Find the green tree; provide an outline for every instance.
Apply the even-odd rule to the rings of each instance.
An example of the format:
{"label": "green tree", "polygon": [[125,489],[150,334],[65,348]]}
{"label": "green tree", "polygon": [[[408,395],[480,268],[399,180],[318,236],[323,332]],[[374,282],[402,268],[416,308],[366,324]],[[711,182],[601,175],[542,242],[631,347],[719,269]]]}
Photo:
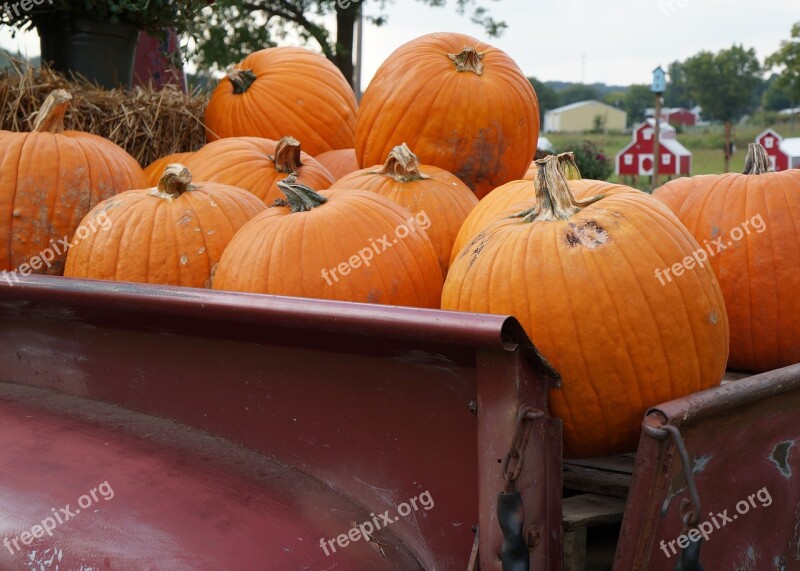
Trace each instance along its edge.
{"label": "green tree", "polygon": [[600,96],[598,91],[594,86],[583,84],[573,84],[558,92],[558,95],[562,106],[582,101],[591,100],[599,100]]}
{"label": "green tree", "polygon": [[[790,107],[794,107],[800,104],[800,21],[792,27],[790,40],[782,42],[779,50],[767,58],[766,63],[766,68],[778,68],[782,70],[775,82],[777,87],[784,90],[788,95],[790,99]],[[794,113],[792,116],[794,122]]]}
{"label": "green tree", "polygon": [[603,102],[609,105],[619,108],[624,108],[624,104],[627,92],[625,91],[612,91],[603,96]]}
{"label": "green tree", "polygon": [[623,107],[627,114],[628,124],[631,125],[644,121],[646,108],[655,106],[655,97],[648,85],[640,84],[635,84],[630,86],[625,96]]}
{"label": "green tree", "polygon": [[[223,69],[257,50],[276,45],[278,41],[294,35],[317,48],[342,71],[345,77],[352,83],[354,76],[354,45],[356,24],[367,0],[217,0],[213,5],[205,9],[195,22],[200,31],[195,43],[192,59],[203,69]],[[478,0],[455,0],[456,10],[461,14],[470,13],[471,21],[483,26],[490,37],[499,37],[508,25],[504,22],[495,20],[485,7],[478,5]],[[365,17],[365,23],[379,26],[388,22],[384,10],[387,0],[372,0],[370,4],[378,8],[379,14]],[[421,3],[435,7],[444,7],[448,0],[417,0]],[[336,18],[335,34],[325,27],[331,16]]]}
{"label": "green tree", "polygon": [[688,88],[685,71],[682,62],[676,61],[668,65],[668,74],[669,80],[663,98],[665,107],[676,107],[691,108],[693,104]]}
{"label": "green tree", "polygon": [[734,45],[729,49],[724,49],[716,54],[704,51],[690,58],[683,64],[690,95],[702,107],[704,116],[710,119],[725,122],[725,172],[729,171],[730,163],[732,122],[738,119],[755,107],[754,94],[762,82],[760,64],[753,49],[746,50],[741,46]]}
{"label": "green tree", "polygon": [[528,77],[529,80],[533,86],[538,98],[540,113],[540,121],[543,125],[544,117],[545,112],[556,108],[560,105],[560,99],[558,93],[547,84],[533,77]]}
{"label": "green tree", "polygon": [[789,90],[781,86],[778,81],[778,74],[773,74],[767,82],[767,87],[761,98],[761,105],[765,111],[779,111],[793,106],[793,101]]}

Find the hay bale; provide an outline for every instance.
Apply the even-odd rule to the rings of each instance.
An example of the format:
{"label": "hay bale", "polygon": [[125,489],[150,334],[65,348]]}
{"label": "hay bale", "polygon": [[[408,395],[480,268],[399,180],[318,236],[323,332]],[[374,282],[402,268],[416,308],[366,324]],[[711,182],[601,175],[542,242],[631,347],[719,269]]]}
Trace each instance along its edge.
{"label": "hay bale", "polygon": [[65,117],[65,128],[87,132],[108,138],[122,147],[144,167],[155,159],[172,153],[195,151],[205,144],[203,117],[208,98],[198,92],[188,95],[176,89],[168,88],[158,91],[148,88],[141,88],[105,90],[81,78],[71,80],[45,66],[39,68],[26,65],[21,62],[12,62],[12,66],[0,73],[0,129],[14,131],[29,131],[32,126],[32,120],[45,98],[52,90],[60,88],[68,90],[73,96],[73,102]]}

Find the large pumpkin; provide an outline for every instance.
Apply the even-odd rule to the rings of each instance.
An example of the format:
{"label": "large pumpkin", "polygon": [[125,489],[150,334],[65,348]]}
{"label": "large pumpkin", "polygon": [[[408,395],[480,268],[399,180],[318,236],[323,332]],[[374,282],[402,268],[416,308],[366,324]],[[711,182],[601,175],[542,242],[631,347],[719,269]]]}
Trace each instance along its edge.
{"label": "large pumpkin", "polygon": [[531,208],[512,219],[499,220],[474,239],[452,263],[443,291],[443,309],[513,315],[517,317],[536,346],[561,375],[561,388],[550,392],[551,413],[563,419],[566,456],[602,456],[634,449],[640,432],[642,419],[648,407],[719,384],[724,373],[728,349],[728,325],[724,302],[714,274],[708,266],[687,269],[679,279],[662,285],[656,275],[657,270],[688,259],[699,246],[674,215],[656,200],[640,192],[620,192],[579,201],[573,197],[555,156],[539,160],[539,193]]}
{"label": "large pumpkin", "polygon": [[84,215],[101,200],[132,187],[146,185],[146,177],[134,158],[111,141],[88,133],[64,130],[63,120],[73,96],[63,90],[56,90],[48,96],[34,121],[33,131],[26,133],[0,131],[0,244],[0,270],[15,270],[24,275],[31,272],[62,275],[67,245]]}
{"label": "large pumpkin", "polygon": [[206,145],[186,160],[186,165],[198,180],[213,181],[245,189],[256,195],[269,205],[283,196],[276,184],[291,174],[296,172],[299,182],[319,188],[328,188],[334,181],[333,177],[321,164],[301,150],[300,142],[295,138],[287,136],[275,141],[253,137],[238,137],[222,139]]}
{"label": "large pumpkin", "polygon": [[[456,257],[466,244],[472,240],[479,232],[501,217],[513,215],[522,210],[530,207],[529,202],[536,199],[535,175],[537,171],[535,165],[531,169],[534,174],[534,178],[510,182],[495,189],[483,198],[469,214],[459,230],[451,251],[451,261]],[[639,192],[629,187],[621,185],[611,185],[605,182],[589,179],[581,179],[579,169],[575,163],[573,152],[558,154],[574,197],[579,199],[623,191]]]}
{"label": "large pumpkin", "polygon": [[526,172],[526,173],[523,177],[524,180],[528,180],[532,181],[536,179],[537,171],[536,161],[533,161]]}
{"label": "large pumpkin", "polygon": [[212,273],[225,247],[238,229],[266,207],[258,198],[241,189],[214,183],[191,184],[192,174],[181,164],[171,164],[164,170],[157,187],[123,192],[97,205],[81,223],[86,235],[70,248],[65,269],[65,276],[94,279],[125,281],[195,287],[209,287]]}
{"label": "large pumpkin", "polygon": [[144,168],[144,172],[151,186],[156,186],[165,169],[169,164],[178,163],[178,164],[187,162],[185,161],[193,154],[190,152],[185,152],[181,153],[173,153],[157,159]]}
{"label": "large pumpkin", "polygon": [[335,65],[323,56],[302,48],[288,47],[277,47],[260,50],[250,55],[232,69],[214,90],[205,113],[208,141],[219,138],[250,136],[276,140],[291,132],[302,141],[308,153],[316,155],[330,150],[353,147],[357,104],[353,90]]}
{"label": "large pumpkin", "polygon": [[231,290],[335,300],[438,308],[443,280],[433,245],[414,217],[394,202],[376,193],[361,190],[339,189],[318,193],[291,178],[278,184],[287,197],[286,206],[274,206],[255,218],[238,232],[224,252],[214,279],[213,289]]}
{"label": "large pumpkin", "polygon": [[336,181],[347,175],[360,169],[359,168],[354,149],[339,149],[325,152],[314,157],[321,165],[325,167]]}
{"label": "large pumpkin", "polygon": [[664,185],[654,194],[671,208],[702,246],[703,254],[719,279],[730,319],[731,341],[729,367],[733,369],[760,372],[800,362],[800,221],[800,169],[772,172],[769,158],[761,145],[752,144],[749,149],[746,168],[743,174],[708,175],[674,180]]}
{"label": "large pumpkin", "polygon": [[424,164],[435,165],[454,174],[471,188],[479,198],[500,185],[523,177],[536,151],[539,129],[539,105],[531,84],[512,59],[500,50],[468,36],[452,33],[436,33],[420,37],[400,47],[378,69],[363,97],[358,116],[355,147],[359,164],[363,167],[379,164],[396,145],[406,142]]}
{"label": "large pumpkin", "polygon": [[478,202],[468,187],[455,176],[443,169],[428,165],[420,165],[418,159],[404,143],[392,150],[384,164],[355,172],[339,180],[331,188],[355,188],[374,191],[398,203],[423,220],[425,229],[435,248],[443,274],[447,273],[454,240],[464,220]]}

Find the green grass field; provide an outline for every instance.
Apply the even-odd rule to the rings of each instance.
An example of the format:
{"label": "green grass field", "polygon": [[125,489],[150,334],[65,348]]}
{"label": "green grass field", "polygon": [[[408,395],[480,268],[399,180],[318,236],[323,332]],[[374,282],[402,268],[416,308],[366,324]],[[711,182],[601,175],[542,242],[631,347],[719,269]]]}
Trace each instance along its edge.
{"label": "green grass field", "polygon": [[[677,135],[678,140],[692,152],[692,175],[707,174],[719,174],[724,172],[724,129],[721,124],[701,127],[692,127]],[[588,140],[600,146],[608,157],[613,160],[617,153],[631,141],[631,136],[627,134],[593,134],[589,133],[582,135],[554,133],[544,134],[559,151],[569,150],[561,147],[566,143],[578,140]],[[733,135],[736,150],[731,159],[730,171],[739,172],[743,167],[748,143],[754,142],[756,136],[768,127],[747,124],[734,126]],[[791,124],[783,124],[772,127],[784,137],[793,137],[800,136],[800,120],[792,128]],[[651,190],[649,177],[644,177],[635,185],[643,190]],[[613,182],[619,182],[613,173],[609,180]],[[624,181],[630,184],[633,181]]]}

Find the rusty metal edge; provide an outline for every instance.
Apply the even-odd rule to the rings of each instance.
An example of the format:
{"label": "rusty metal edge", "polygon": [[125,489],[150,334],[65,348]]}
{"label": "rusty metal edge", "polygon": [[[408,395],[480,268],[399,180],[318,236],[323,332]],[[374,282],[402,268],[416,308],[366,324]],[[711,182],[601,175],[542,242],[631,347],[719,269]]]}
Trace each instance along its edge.
{"label": "rusty metal edge", "polygon": [[646,418],[653,413],[659,413],[665,417],[665,423],[677,426],[682,423],[705,418],[744,404],[756,402],[797,388],[800,384],[800,363],[763,373],[715,387],[661,404],[648,410],[644,417]]}

